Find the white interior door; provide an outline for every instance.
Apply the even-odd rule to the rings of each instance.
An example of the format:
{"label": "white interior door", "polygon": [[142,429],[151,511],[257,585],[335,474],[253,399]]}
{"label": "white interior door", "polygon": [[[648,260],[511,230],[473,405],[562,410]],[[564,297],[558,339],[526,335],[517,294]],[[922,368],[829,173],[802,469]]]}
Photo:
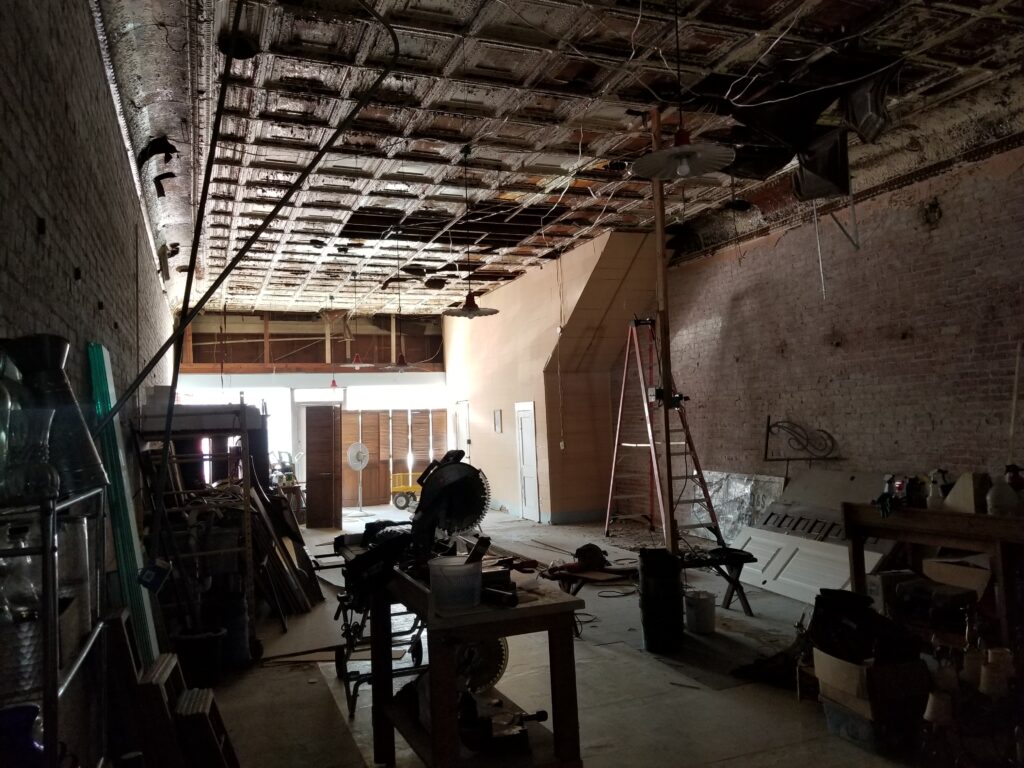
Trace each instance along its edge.
{"label": "white interior door", "polygon": [[[730,546],[748,551],[757,558],[757,562],[745,566],[741,573],[741,581],[812,605],[821,588],[849,589],[850,575],[847,547],[843,544],[817,541],[745,526],[734,539]],[[870,574],[881,558],[880,553],[868,551],[865,555],[866,571]]]}
{"label": "white interior door", "polygon": [[471,443],[469,435],[469,418],[468,401],[464,400],[455,403],[454,416],[455,448],[465,452],[465,461],[471,462]]}
{"label": "white interior door", "polygon": [[522,518],[539,522],[540,520],[535,422],[533,402],[515,403],[517,448],[520,486],[520,510]]}

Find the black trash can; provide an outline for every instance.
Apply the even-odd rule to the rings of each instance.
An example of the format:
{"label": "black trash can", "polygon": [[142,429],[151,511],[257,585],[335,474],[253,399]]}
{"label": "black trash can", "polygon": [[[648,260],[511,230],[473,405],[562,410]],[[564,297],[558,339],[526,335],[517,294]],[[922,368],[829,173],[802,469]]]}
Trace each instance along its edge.
{"label": "black trash can", "polygon": [[640,603],[644,647],[648,652],[664,654],[680,651],[684,636],[684,606],[681,579],[681,563],[677,557],[664,549],[641,549],[639,553]]}

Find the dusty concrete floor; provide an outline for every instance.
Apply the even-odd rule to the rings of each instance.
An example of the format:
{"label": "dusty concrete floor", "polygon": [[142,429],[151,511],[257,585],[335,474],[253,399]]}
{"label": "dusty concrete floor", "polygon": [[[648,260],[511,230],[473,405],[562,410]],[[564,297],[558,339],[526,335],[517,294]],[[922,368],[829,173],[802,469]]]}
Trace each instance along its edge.
{"label": "dusty concrete floor", "polygon": [[[896,765],[827,734],[819,703],[797,700],[792,692],[739,681],[727,674],[730,666],[785,647],[793,637],[793,625],[809,607],[752,587],[747,589],[756,618],[746,618],[739,609],[717,611],[717,633],[698,639],[697,659],[663,659],[644,652],[637,597],[599,597],[602,588],[588,587],[580,594],[588,601],[583,634],[575,643],[583,759],[587,768],[618,768],[649,765],[730,768],[765,768],[772,766],[819,768],[876,767]],[[232,688],[218,691],[227,724],[250,768],[275,768],[294,765],[373,766],[369,691],[363,687],[353,720],[346,718],[344,693],[331,662],[317,665],[290,665],[292,684],[261,686],[268,670],[255,670]],[[635,556],[619,545],[634,546],[648,534],[642,527],[632,535],[606,539],[600,525],[542,526],[492,511],[482,525],[497,545],[543,562],[571,559],[566,553],[589,541],[603,547],[613,561]],[[550,709],[545,637],[530,635],[510,638],[510,664],[498,688],[526,710]],[[389,507],[367,508],[362,516],[346,514],[346,530],[357,530],[370,519],[402,519],[403,514]],[[300,762],[281,744],[286,741],[323,742],[327,734],[325,753]],[[689,571],[688,586],[722,594],[724,583],[714,575]],[[398,768],[423,765],[399,739]],[[330,540],[336,531],[309,531],[309,543]],[[320,674],[316,683],[309,683],[311,672]],[[630,592],[629,584],[609,589]],[[328,691],[336,706],[329,706]]]}

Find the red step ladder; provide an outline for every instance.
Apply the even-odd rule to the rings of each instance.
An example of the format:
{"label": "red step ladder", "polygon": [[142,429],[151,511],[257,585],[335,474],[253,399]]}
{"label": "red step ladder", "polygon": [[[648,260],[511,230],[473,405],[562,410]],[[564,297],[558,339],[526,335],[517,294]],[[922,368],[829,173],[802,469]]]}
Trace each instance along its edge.
{"label": "red step ladder", "polygon": [[[677,392],[672,376],[668,377],[671,391],[667,394],[657,389],[649,389],[643,363],[640,336],[644,336],[651,349],[655,343],[655,321],[651,319],[634,319],[628,328],[606,515],[605,535],[610,536],[613,522],[626,519],[645,519],[653,531],[655,518],[662,528],[666,548],[674,552],[679,530],[703,529],[712,532],[719,547],[726,547],[686,417],[685,398]],[[617,492],[617,484],[636,475],[622,475],[619,466],[626,450],[646,449],[650,458],[649,472],[651,492],[646,494]],[[638,440],[625,440],[623,434],[623,422],[631,364],[635,367],[642,407],[646,437]],[[677,414],[679,427],[669,426],[668,433],[659,440],[655,433],[652,410],[667,407]],[[649,512],[620,513],[619,502],[645,497],[651,499]],[[678,525],[675,512],[682,507],[689,507],[694,522]],[[666,490],[671,500],[666,504]]]}

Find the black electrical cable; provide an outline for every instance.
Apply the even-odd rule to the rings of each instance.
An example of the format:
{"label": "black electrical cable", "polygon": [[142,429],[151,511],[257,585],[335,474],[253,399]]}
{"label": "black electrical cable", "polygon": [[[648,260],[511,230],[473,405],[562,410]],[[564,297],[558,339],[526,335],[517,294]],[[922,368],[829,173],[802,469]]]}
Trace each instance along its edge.
{"label": "black electrical cable", "polygon": [[392,54],[373,83],[360,97],[354,106],[296,179],[252,233],[236,254],[187,314],[182,313],[177,329],[165,341],[105,416],[97,422],[92,431],[95,436],[111,422],[152,372],[165,353],[183,337],[185,330],[220,288],[230,274],[246,256],[268,227],[315,170],[336,141],[348,130],[361,110],[373,99],[384,80],[395,68],[400,52],[397,35],[393,27],[370,5],[364,0],[356,0],[388,33],[392,42]]}
{"label": "black electrical cable", "polygon": [[[218,97],[190,252],[183,294],[182,307],[178,323],[179,330],[183,330],[188,311],[209,191],[231,68],[234,60],[233,51],[235,45],[231,45],[226,52],[221,86]],[[180,373],[183,336],[179,336],[173,347],[172,373],[163,433],[163,439],[153,499],[153,516],[150,532],[148,549],[151,560],[157,556],[167,515],[164,499],[169,470],[170,448],[176,395]],[[230,35],[233,41],[237,36],[245,0],[236,0]],[[191,614],[195,606],[190,591],[186,589],[186,601]],[[172,555],[176,556],[173,535],[169,540]]]}

